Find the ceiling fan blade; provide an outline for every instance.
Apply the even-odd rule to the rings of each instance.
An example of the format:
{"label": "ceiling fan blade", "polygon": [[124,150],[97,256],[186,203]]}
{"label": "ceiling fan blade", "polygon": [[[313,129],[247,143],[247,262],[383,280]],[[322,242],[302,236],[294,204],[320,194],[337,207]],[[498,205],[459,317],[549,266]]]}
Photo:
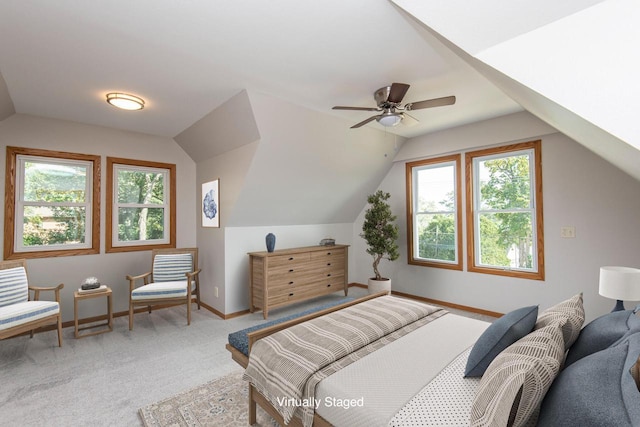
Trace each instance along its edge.
{"label": "ceiling fan blade", "polygon": [[331,109],[338,110],[349,110],[368,111],[382,111],[378,108],[374,107],[360,107],[340,106],[335,106]]}
{"label": "ceiling fan blade", "polygon": [[417,125],[419,122],[419,120],[405,112],[402,113],[403,116],[402,125],[411,127]]}
{"label": "ceiling fan blade", "polygon": [[402,83],[392,83],[387,101],[391,103],[400,103],[404,97],[410,86],[410,85]]}
{"label": "ceiling fan blade", "polygon": [[358,128],[374,120],[378,117],[379,117],[377,114],[376,116],[372,116],[367,119],[352,126],[351,125],[351,129]]}
{"label": "ceiling fan blade", "polygon": [[438,98],[427,100],[421,101],[413,103],[408,103],[404,108],[409,111],[414,110],[450,105],[454,104],[456,100],[456,96],[450,96],[446,97]]}

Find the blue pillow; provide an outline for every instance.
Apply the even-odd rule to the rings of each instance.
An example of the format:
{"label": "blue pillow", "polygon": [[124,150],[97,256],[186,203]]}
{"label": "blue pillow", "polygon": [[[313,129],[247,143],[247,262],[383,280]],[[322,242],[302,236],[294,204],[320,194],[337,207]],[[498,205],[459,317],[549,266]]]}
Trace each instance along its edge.
{"label": "blue pillow", "polygon": [[625,337],[635,333],[640,332],[640,318],[636,313],[640,308],[639,306],[636,310],[619,311],[606,314],[592,321],[583,328],[578,338],[569,350],[565,363],[565,367],[570,365],[582,358],[605,349]]}
{"label": "blue pillow", "polygon": [[528,306],[510,312],[504,315],[492,323],[479,338],[472,348],[468,358],[465,370],[465,377],[481,377],[495,357],[505,349],[532,331],[537,319],[538,310],[538,306]]}
{"label": "blue pillow", "polygon": [[565,368],[555,380],[543,401],[537,426],[564,426],[597,427],[610,426],[623,427],[640,426],[640,392],[630,372],[631,367],[637,362],[640,351],[640,333],[636,333],[619,343],[599,352],[586,356]]}

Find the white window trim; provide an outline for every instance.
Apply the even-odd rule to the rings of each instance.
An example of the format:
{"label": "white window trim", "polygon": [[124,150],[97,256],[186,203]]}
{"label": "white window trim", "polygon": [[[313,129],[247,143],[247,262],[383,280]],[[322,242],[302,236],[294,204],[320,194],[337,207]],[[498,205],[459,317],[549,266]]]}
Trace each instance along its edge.
{"label": "white window trim", "polygon": [[[92,248],[92,225],[93,214],[92,210],[93,202],[92,198],[93,194],[93,162],[89,161],[66,159],[60,159],[48,157],[18,154],[16,156],[16,173],[15,196],[14,246],[16,254],[17,253],[82,249]],[[37,245],[31,246],[24,246],[23,242],[24,206],[52,206],[85,207],[85,242],[76,244]],[[86,198],[85,202],[46,202],[40,201],[28,202],[24,200],[25,168],[25,163],[30,161],[39,163],[54,164],[65,166],[83,166],[87,168],[85,184],[85,194]]]}
{"label": "white window trim", "polygon": [[[113,164],[113,192],[112,237],[112,247],[129,247],[145,245],[149,245],[170,244],[170,239],[171,202],[170,197],[170,170],[165,168],[159,168],[121,164]],[[119,240],[118,225],[119,227],[119,217],[118,213],[120,208],[160,208],[164,209],[163,221],[164,239],[135,240],[123,242]],[[163,176],[163,204],[118,203],[118,176],[120,171],[136,171],[148,173],[161,173]]]}

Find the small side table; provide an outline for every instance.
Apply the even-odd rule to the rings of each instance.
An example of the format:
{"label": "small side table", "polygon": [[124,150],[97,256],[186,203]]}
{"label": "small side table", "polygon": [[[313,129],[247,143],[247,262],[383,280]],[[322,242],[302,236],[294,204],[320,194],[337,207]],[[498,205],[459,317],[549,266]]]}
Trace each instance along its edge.
{"label": "small side table", "polygon": [[[101,291],[81,293],[77,289],[74,293],[74,314],[75,334],[75,338],[82,338],[112,331],[113,327],[112,300],[112,289],[106,286],[106,289]],[[78,309],[78,301],[81,300],[94,298],[107,296],[107,322],[103,323],[86,326],[79,328]],[[102,326],[106,326],[108,328],[87,333],[80,335],[79,331]]]}

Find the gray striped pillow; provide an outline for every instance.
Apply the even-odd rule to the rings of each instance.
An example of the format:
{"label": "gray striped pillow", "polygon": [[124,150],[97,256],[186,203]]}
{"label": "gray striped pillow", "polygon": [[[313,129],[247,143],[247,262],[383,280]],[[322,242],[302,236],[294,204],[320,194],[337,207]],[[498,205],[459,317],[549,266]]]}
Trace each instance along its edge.
{"label": "gray striped pillow", "polygon": [[470,426],[523,426],[536,422],[540,405],[546,393],[559,372],[564,356],[564,342],[560,324],[556,323],[542,328],[527,335],[506,349],[495,358],[481,378],[471,410]]}
{"label": "gray striped pillow", "polygon": [[183,254],[160,254],[155,256],[153,267],[153,281],[156,282],[179,281],[187,281],[185,273],[193,271],[192,257],[190,253]]}
{"label": "gray striped pillow", "polygon": [[28,285],[25,267],[16,267],[14,268],[0,270],[0,307],[28,301]]}
{"label": "gray striped pillow", "polygon": [[566,349],[569,349],[578,337],[585,320],[585,314],[583,304],[583,295],[581,293],[572,297],[543,311],[539,316],[534,327],[534,331],[554,323],[560,323],[564,339]]}

